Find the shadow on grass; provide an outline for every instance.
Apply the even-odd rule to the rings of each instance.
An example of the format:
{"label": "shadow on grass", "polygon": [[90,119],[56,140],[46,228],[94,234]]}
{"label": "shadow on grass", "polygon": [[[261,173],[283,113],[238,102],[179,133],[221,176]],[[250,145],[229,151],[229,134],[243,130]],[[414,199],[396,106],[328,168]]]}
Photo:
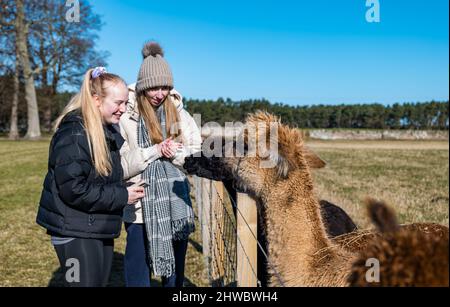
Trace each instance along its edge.
{"label": "shadow on grass", "polygon": [[[113,261],[109,280],[108,287],[125,287],[123,268],[124,256],[122,253],[114,252]],[[48,287],[64,287],[64,277],[62,269],[58,267],[58,270],[54,271],[51,279],[48,284]],[[161,287],[161,284],[159,280],[151,279],[151,287]],[[187,279],[185,282],[187,283]]]}
{"label": "shadow on grass", "polygon": [[[125,287],[123,268],[123,263],[124,255],[121,253],[114,252],[114,257],[109,280],[108,287]],[[52,277],[48,284],[48,287],[64,287],[64,277],[62,269],[58,268],[57,270],[53,272]],[[185,277],[184,284],[185,287],[197,287],[197,285],[189,279]],[[155,279],[151,278],[151,287],[162,287],[160,280]]]}
{"label": "shadow on grass", "polygon": [[185,276],[184,283],[184,287],[199,287],[189,279],[186,277]]}
{"label": "shadow on grass", "polygon": [[203,249],[202,245],[190,238],[189,237],[189,242],[196,251],[200,253],[203,253]]}
{"label": "shadow on grass", "polygon": [[[124,254],[118,252],[114,252],[113,261],[109,280],[108,287],[125,287],[125,281],[123,269],[124,267]],[[48,287],[63,287],[65,286],[63,270],[59,268],[53,272],[52,277],[48,284]],[[189,237],[189,242],[192,247],[199,253],[203,253],[203,246]],[[184,282],[184,287],[199,287],[196,283],[185,277]],[[151,278],[151,287],[160,287],[162,286],[161,282],[159,278]]]}

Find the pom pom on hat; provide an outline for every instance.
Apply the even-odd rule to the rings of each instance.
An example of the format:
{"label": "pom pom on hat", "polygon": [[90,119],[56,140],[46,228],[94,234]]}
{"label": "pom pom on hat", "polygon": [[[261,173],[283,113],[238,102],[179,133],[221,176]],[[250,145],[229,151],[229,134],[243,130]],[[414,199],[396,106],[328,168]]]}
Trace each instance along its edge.
{"label": "pom pom on hat", "polygon": [[142,55],[144,59],[148,57],[149,56],[155,57],[159,54],[162,58],[164,55],[164,53],[162,48],[157,42],[151,41],[145,44],[142,50]]}

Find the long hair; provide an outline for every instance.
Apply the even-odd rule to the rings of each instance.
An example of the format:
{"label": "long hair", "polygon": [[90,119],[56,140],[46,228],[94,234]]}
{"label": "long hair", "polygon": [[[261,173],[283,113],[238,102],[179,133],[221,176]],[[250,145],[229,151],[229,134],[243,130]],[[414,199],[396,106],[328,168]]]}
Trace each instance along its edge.
{"label": "long hair", "polygon": [[[149,134],[149,138],[153,144],[157,144],[163,141],[162,127],[158,119],[155,111],[152,105],[150,104],[145,95],[144,92],[137,92],[136,98],[138,109],[140,114],[143,118]],[[167,137],[173,137],[174,139],[178,138],[182,136],[181,130],[179,125],[180,123],[180,117],[176,107],[172,100],[172,96],[169,94],[163,102],[164,106],[166,123],[166,133]]]}
{"label": "long hair", "polygon": [[106,97],[106,88],[105,83],[110,82],[115,83],[122,82],[126,84],[119,76],[109,73],[103,73],[98,77],[93,79],[91,76],[93,69],[89,69],[85,74],[81,88],[79,93],[74,96],[66,106],[61,114],[56,121],[55,126],[55,130],[59,128],[60,123],[67,114],[75,110],[80,109],[82,115],[84,128],[86,133],[92,161],[97,173],[102,176],[106,176],[110,174],[112,169],[110,155],[103,126],[103,119],[99,109],[95,104],[93,95],[97,95],[101,98]]}

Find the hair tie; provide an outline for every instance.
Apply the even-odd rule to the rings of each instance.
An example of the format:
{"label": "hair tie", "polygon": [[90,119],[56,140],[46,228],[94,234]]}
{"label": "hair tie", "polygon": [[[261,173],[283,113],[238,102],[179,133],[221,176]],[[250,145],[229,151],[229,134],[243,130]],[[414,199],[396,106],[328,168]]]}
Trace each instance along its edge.
{"label": "hair tie", "polygon": [[94,79],[107,72],[105,67],[95,67],[91,74],[92,79]]}

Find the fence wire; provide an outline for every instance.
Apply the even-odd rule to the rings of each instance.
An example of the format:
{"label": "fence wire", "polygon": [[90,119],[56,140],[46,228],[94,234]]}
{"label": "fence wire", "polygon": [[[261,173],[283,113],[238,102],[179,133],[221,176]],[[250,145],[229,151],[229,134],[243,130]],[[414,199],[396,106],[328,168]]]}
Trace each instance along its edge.
{"label": "fence wire", "polygon": [[[195,177],[196,200],[199,212],[199,218],[201,223],[203,244],[208,278],[212,287],[237,287],[238,274],[240,274],[240,280],[252,285],[261,286],[261,281],[258,277],[258,268],[253,263],[241,239],[238,235],[237,226],[237,216],[243,220],[243,224],[248,231],[255,240],[260,253],[265,259],[258,259],[258,262],[265,260],[273,273],[275,280],[278,280],[279,286],[284,286],[283,282],[275,269],[270,263],[266,253],[261,243],[245,218],[234,201],[229,197],[225,189],[222,194],[217,190],[215,185],[212,181]],[[238,248],[241,254],[240,261],[238,259]]]}

